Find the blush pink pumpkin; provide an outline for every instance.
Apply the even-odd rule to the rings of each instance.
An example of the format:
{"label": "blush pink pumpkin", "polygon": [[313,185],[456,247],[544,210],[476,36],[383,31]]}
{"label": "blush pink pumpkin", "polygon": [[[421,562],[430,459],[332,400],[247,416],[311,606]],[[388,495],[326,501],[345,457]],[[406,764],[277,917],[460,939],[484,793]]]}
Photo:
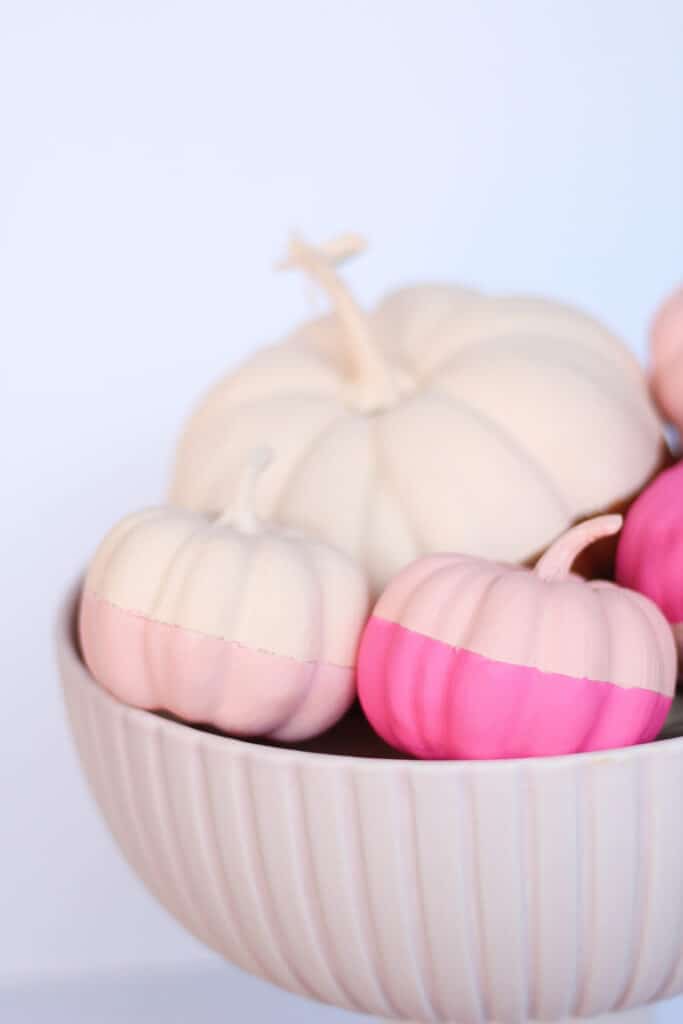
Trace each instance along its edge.
{"label": "blush pink pumpkin", "polygon": [[80,609],[80,640],[85,660],[96,679],[119,699],[141,708],[166,710],[190,722],[206,723],[239,735],[261,735],[284,741],[304,740],[329,728],[347,709],[355,697],[355,658],[368,603],[365,577],[352,561],[330,546],[263,523],[254,517],[252,492],[263,458],[257,455],[229,509],[218,519],[167,508],[148,510],[128,517],[112,529],[99,548],[87,573]]}
{"label": "blush pink pumpkin", "polygon": [[652,383],[652,392],[662,415],[679,429],[683,431],[683,285],[667,298],[658,311],[651,327]]}
{"label": "blush pink pumpkin", "polygon": [[638,498],[629,510],[619,542],[616,561],[617,580],[623,585],[639,591],[657,604],[672,626],[679,652],[683,656],[683,463],[679,463],[658,475],[655,480]]}
{"label": "blush pink pumpkin", "polygon": [[676,654],[670,627],[654,604],[643,596],[605,581],[585,582],[569,572],[579,551],[598,538],[618,532],[620,516],[604,516],[582,523],[557,540],[532,571],[458,555],[435,555],[419,560],[400,572],[384,591],[363,633],[358,666],[359,699],[375,730],[394,747],[422,758],[446,759],[459,758],[486,759],[563,754],[624,746],[655,738],[664,723],[675,688]]}

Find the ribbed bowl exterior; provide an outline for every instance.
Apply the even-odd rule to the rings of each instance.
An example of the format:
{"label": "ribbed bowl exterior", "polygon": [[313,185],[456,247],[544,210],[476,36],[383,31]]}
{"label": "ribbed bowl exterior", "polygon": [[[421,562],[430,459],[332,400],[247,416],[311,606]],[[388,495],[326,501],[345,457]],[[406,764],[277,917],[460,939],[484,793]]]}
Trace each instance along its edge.
{"label": "ribbed bowl exterior", "polygon": [[233,963],[284,988],[324,1002],[390,1019],[510,1024],[592,1016],[672,996],[683,991],[683,738],[602,754],[505,762],[421,762],[341,757],[260,746],[209,734],[118,703],[95,683],[79,659],[72,636],[73,601],[67,603],[60,621],[58,647],[69,718],[84,770],[100,808],[129,863],[164,906],[194,935]]}

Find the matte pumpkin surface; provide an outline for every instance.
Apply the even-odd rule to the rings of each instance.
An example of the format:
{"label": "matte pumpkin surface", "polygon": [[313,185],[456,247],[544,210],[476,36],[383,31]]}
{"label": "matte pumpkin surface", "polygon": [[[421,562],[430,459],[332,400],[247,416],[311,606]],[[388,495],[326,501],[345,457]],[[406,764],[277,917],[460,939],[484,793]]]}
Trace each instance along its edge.
{"label": "matte pumpkin surface", "polygon": [[610,515],[577,526],[552,546],[533,571],[455,555],[424,558],[400,573],[382,595],[364,632],[359,659],[359,696],[367,716],[382,737],[400,749],[426,758],[490,758],[560,754],[617,747],[655,738],[664,723],[675,688],[676,660],[672,632],[656,606],[644,596],[603,581],[586,582],[568,574],[574,556],[592,539],[617,531],[622,520]]}
{"label": "matte pumpkin surface", "polygon": [[365,568],[375,595],[404,566],[423,554],[443,550],[519,562],[544,549],[553,538],[579,518],[607,508],[639,491],[659,464],[664,437],[640,367],[624,346],[600,324],[574,309],[554,302],[524,297],[491,297],[449,285],[413,286],[390,295],[371,313],[362,312],[335,272],[334,264],[360,248],[357,238],[346,238],[319,250],[295,240],[287,264],[303,269],[324,287],[333,301],[333,314],[305,325],[282,343],[263,350],[218,384],[206,397],[188,423],[178,449],[172,492],[173,502],[196,510],[219,510],[232,498],[245,453],[263,442],[274,447],[278,459],[259,496],[262,515],[309,531],[347,552]]}
{"label": "matte pumpkin surface", "polygon": [[616,572],[619,582],[644,594],[656,603],[674,628],[679,650],[683,650],[683,463],[679,463],[658,476],[631,507],[627,515],[617,551]]}
{"label": "matte pumpkin surface", "polygon": [[652,387],[654,396],[664,417],[676,426],[679,430],[683,429],[683,285],[669,296],[660,308],[654,320],[651,331],[652,374]]}
{"label": "matte pumpkin surface", "polygon": [[306,739],[330,727],[347,709],[355,697],[355,661],[360,632],[367,613],[367,591],[362,572],[345,556],[325,544],[261,524],[252,513],[252,479],[248,472],[234,505],[216,521],[186,511],[153,509],[128,517],[111,531],[98,550],[87,575],[80,612],[80,634],[85,660],[96,678],[117,697],[137,706],[163,709],[189,721],[206,723],[241,735],[265,735],[284,740]]}

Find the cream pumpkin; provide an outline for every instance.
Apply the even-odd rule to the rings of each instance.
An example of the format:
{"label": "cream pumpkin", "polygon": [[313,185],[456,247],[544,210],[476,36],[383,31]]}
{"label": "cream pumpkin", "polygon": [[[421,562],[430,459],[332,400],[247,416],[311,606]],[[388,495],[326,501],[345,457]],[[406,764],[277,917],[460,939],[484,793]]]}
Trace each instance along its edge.
{"label": "cream pumpkin", "polygon": [[253,514],[253,486],[259,465],[250,466],[229,509],[213,522],[198,514],[166,508],[152,509],[127,517],[108,534],[95,555],[86,577],[80,615],[80,634],[85,661],[99,682],[122,700],[139,707],[163,709],[189,721],[209,723],[233,734],[269,736],[281,740],[300,740],[323,732],[344,713],[355,697],[355,655],[368,604],[364,575],[347,557],[326,544],[264,525]]}
{"label": "cream pumpkin", "polygon": [[213,388],[191,418],[178,449],[171,499],[194,510],[217,510],[232,498],[245,452],[259,444],[271,444],[277,453],[276,467],[260,494],[260,514],[305,529],[345,550],[364,566],[375,593],[403,566],[423,554],[446,549],[508,561],[524,560],[541,550],[574,520],[632,497],[655,471],[663,451],[663,432],[637,361],[615,337],[588,316],[555,302],[521,297],[494,298],[448,285],[410,287],[390,295],[369,315],[360,310],[333,266],[362,247],[359,238],[345,237],[321,249],[293,240],[286,265],[304,270],[329,293],[335,313],[307,324],[282,343],[263,350]]}

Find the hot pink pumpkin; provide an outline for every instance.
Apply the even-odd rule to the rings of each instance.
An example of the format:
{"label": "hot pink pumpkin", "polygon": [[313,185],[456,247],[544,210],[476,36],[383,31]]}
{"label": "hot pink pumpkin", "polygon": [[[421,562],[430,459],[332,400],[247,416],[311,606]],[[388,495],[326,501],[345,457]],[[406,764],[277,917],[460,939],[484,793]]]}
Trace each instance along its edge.
{"label": "hot pink pumpkin", "polygon": [[603,516],[578,525],[554,543],[532,571],[458,555],[434,555],[412,563],[391,582],[374,609],[361,641],[358,672],[359,698],[372,725],[383,738],[397,748],[423,758],[496,758],[562,754],[624,746],[655,738],[664,723],[675,689],[676,655],[671,629],[655,605],[648,598],[605,581],[585,582],[569,572],[578,552],[596,539],[619,531],[620,516]]}
{"label": "hot pink pumpkin", "polygon": [[616,573],[619,582],[640,592],[655,602],[672,625],[679,652],[683,655],[683,462],[678,464],[660,474],[632,505],[628,513],[617,550]]}
{"label": "hot pink pumpkin", "polygon": [[652,384],[653,394],[663,416],[678,427],[679,431],[683,430],[683,285],[661,305],[651,327]]}

